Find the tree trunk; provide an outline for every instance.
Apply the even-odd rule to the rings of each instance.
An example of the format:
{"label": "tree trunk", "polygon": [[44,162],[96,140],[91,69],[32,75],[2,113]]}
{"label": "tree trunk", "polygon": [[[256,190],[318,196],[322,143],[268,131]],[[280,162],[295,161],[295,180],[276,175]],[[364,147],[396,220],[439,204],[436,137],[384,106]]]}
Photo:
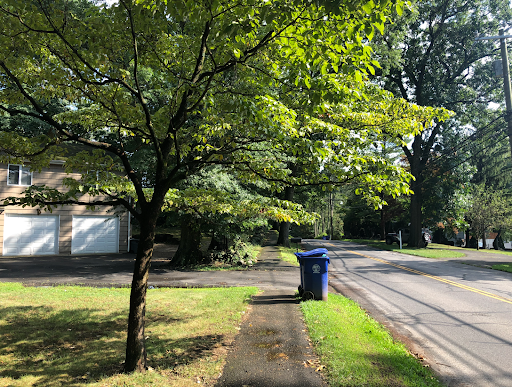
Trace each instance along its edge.
{"label": "tree trunk", "polygon": [[422,192],[422,176],[423,164],[421,158],[421,135],[417,135],[415,139],[413,146],[414,153],[409,155],[408,159],[411,167],[411,172],[415,179],[411,183],[411,188],[415,193],[411,195],[410,214],[410,233],[408,245],[410,247],[425,247],[422,235],[422,205],[423,201]]}
{"label": "tree trunk", "polygon": [[386,238],[385,221],[385,214],[384,209],[381,209],[380,212],[380,220],[381,240]]}
{"label": "tree trunk", "polygon": [[290,222],[281,222],[280,225],[279,230],[279,234],[277,242],[277,245],[286,247],[290,247],[289,231],[290,227]]}
{"label": "tree trunk", "polygon": [[142,372],[147,369],[147,359],[145,345],[145,313],[147,285],[151,260],[153,253],[156,223],[158,214],[155,216],[149,216],[141,220],[140,224],[141,230],[139,243],[135,263],[130,296],[130,309],[128,323],[126,354],[125,366],[124,367],[125,372],[131,372],[135,371]]}
{"label": "tree trunk", "polygon": [[[278,238],[277,245],[281,246],[290,247],[289,232],[290,226],[290,222],[281,222],[280,225],[279,230],[279,234]],[[284,200],[291,201],[293,200],[294,194],[294,189],[293,185],[285,188]]]}
{"label": "tree trunk", "polygon": [[477,227],[475,231],[476,246],[477,252],[480,249],[479,244],[479,240],[481,236],[481,233],[479,227]]}
{"label": "tree trunk", "polygon": [[201,236],[200,223],[193,215],[187,214],[182,217],[181,228],[181,237],[179,246],[172,261],[173,264],[178,267],[193,265],[203,262],[204,258],[200,248],[201,244]]}
{"label": "tree trunk", "polygon": [[208,250],[227,250],[228,246],[228,244],[227,237],[218,234],[214,232],[213,231],[212,235]]}
{"label": "tree trunk", "polygon": [[410,215],[411,224],[410,225],[410,233],[408,247],[424,247],[424,242],[422,238],[422,213],[421,209],[422,203],[422,199],[421,195],[415,194],[411,196]]}
{"label": "tree trunk", "polygon": [[329,192],[329,209],[330,225],[330,229],[329,236],[330,240],[334,239],[334,235],[333,218],[334,213],[333,196],[332,192]]}
{"label": "tree trunk", "polygon": [[408,245],[410,247],[424,247],[424,242],[422,237],[422,201],[421,186],[418,178],[410,185],[414,193],[411,197],[410,210],[410,233]]}

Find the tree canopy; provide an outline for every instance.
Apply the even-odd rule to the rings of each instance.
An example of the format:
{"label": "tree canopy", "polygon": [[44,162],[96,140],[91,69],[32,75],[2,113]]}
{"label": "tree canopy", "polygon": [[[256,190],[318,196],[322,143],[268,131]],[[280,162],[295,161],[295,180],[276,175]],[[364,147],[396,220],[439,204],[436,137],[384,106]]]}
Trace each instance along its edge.
{"label": "tree canopy", "polygon": [[[497,51],[492,42],[474,40],[477,35],[496,35],[502,21],[510,20],[511,10],[508,1],[473,0],[469,1],[451,0],[431,1],[419,1],[415,3],[415,11],[405,11],[404,16],[386,30],[384,36],[376,40],[374,45],[383,67],[379,80],[384,87],[407,100],[423,106],[442,106],[458,113],[453,119],[431,127],[419,134],[403,149],[415,179],[411,186],[414,193],[411,198],[410,214],[411,232],[410,244],[419,246],[421,242],[421,231],[425,198],[431,202],[440,202],[434,197],[438,186],[443,184],[445,196],[456,187],[455,183],[448,186],[445,173],[453,168],[439,168],[441,163],[435,160],[443,153],[443,163],[454,165],[455,152],[450,151],[458,148],[457,142],[462,142],[468,125],[476,123],[475,117],[493,115],[488,109],[489,101],[499,102],[502,88],[499,80],[493,77],[488,61]],[[454,173],[447,179],[451,181],[464,177],[464,173]]]}
{"label": "tree canopy", "polygon": [[[496,190],[492,190],[482,185],[475,185],[465,203],[466,211],[466,217],[477,240],[482,237],[484,249],[486,246],[486,233],[496,228],[501,234],[501,229],[508,228],[512,225],[512,214],[510,210],[510,197],[506,196],[503,192]],[[476,247],[478,248],[478,242]]]}
{"label": "tree canopy", "polygon": [[[211,165],[222,165],[244,180],[265,180],[277,191],[285,185],[343,184],[349,181],[361,182],[360,193],[378,206],[381,191],[394,196],[408,192],[408,172],[364,149],[387,138],[405,138],[449,116],[446,110],[418,107],[370,85],[366,79],[378,66],[367,43],[377,31],[382,33],[386,19],[405,5],[401,0],[336,2],[312,1],[281,2],[272,0],[208,1],[121,0],[110,7],[85,0],[4,0],[0,6],[0,110],[11,125],[2,125],[0,133],[1,161],[28,162],[34,170],[48,164],[52,158],[66,157],[66,169],[82,172],[81,180],[66,179],[66,191],[30,186],[24,198],[9,198],[4,204],[41,205],[88,204],[83,195],[102,196],[94,204],[122,205],[139,221],[141,232],[132,282],[125,371],[146,369],[144,334],[145,297],[158,214],[178,196],[183,200],[190,192],[175,196],[178,183]],[[299,158],[307,167],[300,176],[293,176],[287,166]],[[24,130],[22,116],[34,123],[30,131]],[[87,148],[78,152],[69,145]]]}

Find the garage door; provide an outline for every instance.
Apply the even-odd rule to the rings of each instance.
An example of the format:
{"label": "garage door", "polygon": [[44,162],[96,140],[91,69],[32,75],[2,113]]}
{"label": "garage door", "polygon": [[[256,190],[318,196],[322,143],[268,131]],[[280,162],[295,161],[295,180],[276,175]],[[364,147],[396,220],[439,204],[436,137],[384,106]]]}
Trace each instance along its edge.
{"label": "garage door", "polygon": [[100,216],[74,216],[72,223],[72,246],[71,250],[72,254],[114,253],[118,253],[119,239],[119,219],[116,217]]}
{"label": "garage door", "polygon": [[25,215],[5,214],[4,219],[4,234],[3,255],[49,255],[58,253],[58,244],[59,216],[33,215]]}

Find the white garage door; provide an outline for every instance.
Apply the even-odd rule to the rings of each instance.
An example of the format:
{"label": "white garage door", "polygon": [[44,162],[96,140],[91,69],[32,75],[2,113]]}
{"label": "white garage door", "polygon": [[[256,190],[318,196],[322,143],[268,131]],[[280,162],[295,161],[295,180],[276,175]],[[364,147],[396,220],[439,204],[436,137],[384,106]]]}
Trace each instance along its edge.
{"label": "white garage door", "polygon": [[71,250],[72,254],[114,253],[118,253],[119,241],[119,219],[116,217],[102,216],[73,216],[72,227],[72,245]]}
{"label": "white garage door", "polygon": [[3,255],[49,255],[58,253],[58,242],[59,216],[35,215],[26,215],[4,214],[4,234]]}

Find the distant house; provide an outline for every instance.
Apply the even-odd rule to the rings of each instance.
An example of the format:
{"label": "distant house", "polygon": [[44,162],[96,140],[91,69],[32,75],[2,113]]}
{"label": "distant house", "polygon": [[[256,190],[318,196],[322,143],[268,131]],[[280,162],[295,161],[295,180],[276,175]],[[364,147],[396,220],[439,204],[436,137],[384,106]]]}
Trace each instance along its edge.
{"label": "distant house", "polygon": [[[34,255],[119,253],[128,251],[129,245],[130,218],[127,212],[120,210],[113,212],[111,208],[98,207],[93,211],[82,205],[67,205],[57,207],[50,213],[36,207],[7,206],[0,209],[0,255],[7,256]],[[40,172],[30,172],[29,167],[15,164],[0,164],[0,200],[10,196],[22,196],[22,192],[30,185],[44,185],[58,189],[62,186],[62,179],[69,176],[64,169],[64,161],[54,161]]]}
{"label": "distant house", "polygon": [[[452,232],[453,236],[449,238],[444,234],[445,240],[450,244],[457,246],[465,247],[467,242],[466,239],[465,241],[466,236],[464,232],[453,228]],[[498,234],[495,232],[489,232],[485,241],[485,247],[482,238],[478,239],[478,244],[479,248],[493,249],[493,243]],[[512,241],[508,241],[504,240],[504,248],[508,250],[512,250]],[[438,229],[443,230],[445,229],[444,223],[440,222],[437,225]]]}

